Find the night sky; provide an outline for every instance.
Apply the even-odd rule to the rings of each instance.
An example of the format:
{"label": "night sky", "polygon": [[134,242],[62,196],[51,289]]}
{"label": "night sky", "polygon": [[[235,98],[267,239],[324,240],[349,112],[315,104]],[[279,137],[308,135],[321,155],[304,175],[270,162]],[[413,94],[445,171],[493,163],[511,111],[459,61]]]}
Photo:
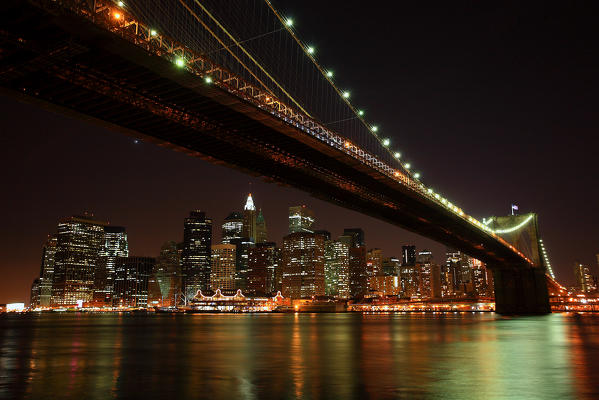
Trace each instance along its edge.
{"label": "night sky", "polygon": [[[426,2],[392,2],[382,2],[305,0],[274,3],[286,15],[294,17],[297,32],[306,41],[318,45],[318,59],[325,65],[334,67],[339,85],[352,90],[352,98],[390,137],[423,175],[423,181],[476,217],[508,214],[512,203],[518,204],[521,212],[538,212],[541,232],[559,281],[568,284],[573,282],[572,267],[575,259],[591,264],[598,275],[595,254],[599,252],[598,106],[599,80],[597,12],[582,2],[562,2],[556,8],[540,3],[445,2],[441,6]],[[0,96],[1,166],[3,172],[2,221],[0,244],[0,303],[28,300],[31,281],[39,273],[42,244],[49,233],[55,232],[58,219],[88,210],[116,225],[128,227],[131,254],[156,256],[164,240],[181,240],[183,219],[191,209],[204,209],[213,219],[215,240],[220,239],[220,224],[230,211],[241,210],[248,191],[252,191],[256,205],[263,209],[271,239],[279,243],[287,228],[287,206],[305,204],[315,209],[319,227],[339,236],[344,227],[363,227],[368,247],[382,247],[386,256],[400,256],[401,245],[411,243],[432,249],[437,262],[444,262],[444,247],[390,225],[317,200],[297,190],[285,188],[148,143],[136,143],[132,138]]]}

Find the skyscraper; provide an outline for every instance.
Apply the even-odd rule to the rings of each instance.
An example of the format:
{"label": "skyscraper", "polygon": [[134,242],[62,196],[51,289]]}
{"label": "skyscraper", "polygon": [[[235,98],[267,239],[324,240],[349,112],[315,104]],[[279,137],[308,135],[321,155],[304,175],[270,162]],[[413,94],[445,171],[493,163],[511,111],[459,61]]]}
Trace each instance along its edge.
{"label": "skyscraper", "polygon": [[367,269],[368,289],[371,291],[377,291],[378,289],[375,277],[382,275],[383,259],[383,254],[381,249],[375,248],[367,251]]}
{"label": "skyscraper", "polygon": [[421,298],[427,299],[433,297],[432,290],[432,282],[434,278],[432,277],[433,269],[432,260],[433,256],[431,251],[427,250],[423,250],[418,253],[416,264],[418,272],[418,292]]}
{"label": "skyscraper", "polygon": [[112,304],[111,297],[113,291],[116,257],[127,257],[129,254],[127,234],[124,227],[114,226],[104,226],[104,245],[100,251],[97,265],[95,270],[94,283],[94,301],[99,303],[108,304]]}
{"label": "skyscraper", "polygon": [[276,268],[278,263],[276,243],[272,242],[257,243],[249,252],[248,263],[249,274],[248,278],[247,293],[252,294],[261,295],[270,294],[275,291],[276,281]]}
{"label": "skyscraper", "polygon": [[406,245],[402,246],[402,265],[405,266],[414,266],[416,263],[416,247],[413,245]]}
{"label": "skyscraper", "polygon": [[222,244],[229,244],[233,240],[242,238],[243,224],[243,214],[236,212],[231,212],[225,219],[222,225]]}
{"label": "skyscraper", "polygon": [[212,264],[211,277],[211,287],[213,291],[219,289],[224,293],[231,293],[235,292],[235,280],[236,272],[235,268],[236,256],[236,246],[232,244],[219,244],[215,245],[212,245],[212,251],[211,260]]}
{"label": "skyscraper", "polygon": [[258,212],[256,219],[256,243],[263,243],[267,242],[267,229],[265,219],[262,212],[262,208]]}
{"label": "skyscraper", "polygon": [[352,243],[349,247],[364,247],[365,245],[365,235],[363,229],[359,228],[345,228],[344,231],[343,236],[348,236],[352,237]]}
{"label": "skyscraper", "polygon": [[39,305],[42,307],[47,307],[51,305],[52,289],[55,261],[55,256],[57,248],[57,239],[55,235],[49,235],[49,236],[43,248],[42,258],[40,272]]}
{"label": "skyscraper", "polygon": [[349,298],[349,248],[347,244],[337,240],[326,240],[324,253],[325,257],[325,295],[343,298]]}
{"label": "skyscraper", "polygon": [[159,292],[156,298],[159,299],[162,306],[175,306],[175,296],[179,294],[182,290],[182,282],[181,261],[176,241],[166,241],[161,247],[159,256],[157,257],[153,275]]}
{"label": "skyscraper", "polygon": [[363,245],[362,247],[353,247],[349,248],[349,267],[350,277],[349,281],[350,297],[355,298],[360,298],[365,296],[368,290],[368,281],[366,255],[366,249]]}
{"label": "skyscraper", "polygon": [[199,211],[190,211],[190,216],[184,219],[184,232],[182,258],[182,266],[184,289],[186,297],[193,297],[200,290],[207,291],[210,287],[211,255],[212,233],[212,220],[206,217],[205,212]]}
{"label": "skyscraper", "polygon": [[30,293],[30,301],[29,306],[31,309],[35,309],[39,307],[40,306],[41,280],[40,278],[35,278],[33,282],[32,283]]}
{"label": "skyscraper", "polygon": [[313,211],[304,205],[300,206],[295,206],[289,207],[289,233],[295,233],[299,232],[312,233],[313,231],[313,226],[315,223],[315,217]]}
{"label": "skyscraper", "polygon": [[94,278],[95,271],[100,253],[104,246],[105,240],[105,227],[107,223],[96,220],[90,213],[82,216],[75,216],[63,219],[59,222],[56,236],[57,242],[52,290],[52,304],[59,305],[75,305],[78,301],[89,302],[93,299]]}
{"label": "skyscraper", "polygon": [[303,232],[295,232],[284,237],[282,252],[283,264],[283,295],[294,299],[303,298],[308,298],[314,296],[321,296],[325,294],[324,259],[324,237],[318,234]]}
{"label": "skyscraper", "polygon": [[243,213],[243,222],[242,237],[249,238],[250,241],[254,243],[256,242],[256,210],[251,193],[250,193],[247,198]]}
{"label": "skyscraper", "polygon": [[115,261],[115,277],[112,297],[113,305],[117,307],[137,307],[144,308],[148,306],[148,284],[155,265],[155,259],[151,257],[140,257],[132,256],[130,257],[118,257]]}
{"label": "skyscraper", "polygon": [[578,286],[583,293],[589,293],[593,292],[597,290],[597,286],[594,278],[592,274],[589,266],[581,263],[577,261],[574,265],[574,273],[576,280]]}

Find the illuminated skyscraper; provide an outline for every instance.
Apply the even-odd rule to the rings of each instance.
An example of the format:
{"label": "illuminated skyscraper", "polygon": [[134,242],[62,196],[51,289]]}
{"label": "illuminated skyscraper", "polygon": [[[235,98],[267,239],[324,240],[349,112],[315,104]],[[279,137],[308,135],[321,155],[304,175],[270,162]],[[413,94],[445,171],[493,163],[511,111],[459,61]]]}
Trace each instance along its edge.
{"label": "illuminated skyscraper", "polygon": [[581,263],[577,261],[574,265],[574,273],[576,280],[578,286],[583,293],[589,293],[597,291],[597,286],[596,281],[592,274],[589,266]]}
{"label": "illuminated skyscraper", "polygon": [[367,271],[368,287],[369,291],[377,291],[378,289],[377,284],[376,286],[377,280],[374,278],[382,275],[383,261],[383,254],[381,249],[375,248],[367,251]]}
{"label": "illuminated skyscraper", "polygon": [[275,291],[276,283],[276,268],[278,264],[278,253],[275,242],[264,242],[258,243],[254,247],[249,250],[248,265],[249,272],[247,289],[247,293],[259,295],[271,294]]}
{"label": "illuminated skyscraper", "polygon": [[236,272],[235,268],[236,258],[236,246],[232,244],[218,244],[216,245],[212,245],[212,253],[211,258],[212,262],[211,279],[211,287],[213,291],[219,289],[225,294],[229,293],[230,294],[235,292],[235,280]]}
{"label": "illuminated skyscraper", "polygon": [[302,232],[295,232],[284,237],[282,252],[283,264],[283,295],[294,299],[303,298],[308,298],[314,296],[321,296],[325,294],[324,259],[324,237],[318,234]]}
{"label": "illuminated skyscraper", "polygon": [[304,205],[300,206],[295,206],[289,207],[289,233],[295,233],[299,232],[312,233],[313,231],[313,226],[315,223],[315,217],[313,211]]}
{"label": "illuminated skyscraper", "polygon": [[413,245],[404,245],[406,246],[402,246],[402,265],[405,266],[414,266],[416,263],[416,247]]}
{"label": "illuminated skyscraper", "polygon": [[137,307],[144,308],[148,306],[148,284],[155,265],[155,259],[151,257],[140,257],[132,256],[130,257],[118,257],[115,261],[115,277],[112,298],[113,305],[116,307]]}
{"label": "illuminated skyscraper", "polygon": [[35,278],[31,286],[29,307],[32,309],[38,308],[40,306],[41,280],[40,278]]}
{"label": "illuminated skyscraper", "polygon": [[250,241],[254,243],[256,242],[256,210],[251,193],[250,193],[247,198],[243,213],[243,220],[242,237],[249,238]]}
{"label": "illuminated skyscraper", "polygon": [[401,264],[400,260],[398,258],[392,257],[385,257],[387,258],[383,258],[382,267],[382,269],[383,275],[388,276],[399,276],[399,271]]}
{"label": "illuminated skyscraper", "polygon": [[179,294],[182,290],[182,278],[181,263],[176,241],[168,241],[162,245],[159,256],[157,257],[153,275],[158,292],[154,298],[160,301],[161,306],[175,306],[175,296]]}
{"label": "illuminated skyscraper", "polygon": [[433,271],[432,256],[432,252],[428,250],[424,250],[419,252],[417,257],[416,264],[418,272],[418,292],[421,298],[427,299],[433,297],[432,288],[432,283],[434,279],[432,275]]}
{"label": "illuminated skyscraper", "polygon": [[236,212],[232,212],[227,217],[222,225],[222,244],[229,244],[233,240],[242,238],[243,224],[243,214]]}
{"label": "illuminated skyscraper", "polygon": [[256,219],[256,235],[255,242],[258,243],[263,243],[267,242],[267,229],[265,220],[262,212],[262,208],[258,212]]}
{"label": "illuminated skyscraper", "polygon": [[206,217],[205,212],[197,211],[191,211],[189,217],[185,218],[184,223],[184,232],[182,258],[182,266],[184,290],[187,297],[193,297],[200,290],[206,291],[210,289],[211,254],[212,234],[212,220]]}
{"label": "illuminated skyscraper", "polygon": [[43,249],[42,259],[40,272],[39,305],[43,307],[47,307],[51,305],[52,289],[55,261],[55,256],[57,248],[57,238],[53,235],[49,235]]}
{"label": "illuminated skyscraper", "polygon": [[75,216],[64,219],[59,222],[56,236],[57,243],[52,291],[52,304],[59,305],[75,305],[78,301],[89,302],[93,300],[93,293],[95,269],[98,263],[98,259],[105,243],[105,227],[107,223],[95,220],[91,214],[81,216]]}
{"label": "illuminated skyscraper", "polygon": [[111,296],[113,291],[116,257],[128,257],[129,255],[127,234],[124,227],[114,226],[104,226],[104,245],[100,252],[97,265],[95,270],[94,283],[94,301],[100,303],[111,304]]}
{"label": "illuminated skyscraper", "polygon": [[337,240],[326,240],[324,253],[325,257],[325,294],[329,296],[333,296],[341,298],[349,298],[349,248],[347,244]]}

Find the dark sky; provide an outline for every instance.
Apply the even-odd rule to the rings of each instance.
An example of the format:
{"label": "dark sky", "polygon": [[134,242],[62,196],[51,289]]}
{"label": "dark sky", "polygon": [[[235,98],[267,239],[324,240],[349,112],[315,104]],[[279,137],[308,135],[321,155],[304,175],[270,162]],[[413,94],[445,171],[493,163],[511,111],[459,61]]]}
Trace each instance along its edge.
{"label": "dark sky", "polygon": [[[560,282],[571,283],[573,262],[578,259],[596,267],[595,254],[599,252],[599,219],[598,108],[599,78],[597,14],[588,2],[562,2],[555,8],[543,3],[465,2],[381,2],[304,0],[300,2],[280,1],[275,3],[284,14],[293,16],[299,36],[318,46],[318,59],[335,69],[337,82],[352,91],[352,99],[388,133],[423,175],[424,181],[476,217],[507,214],[513,202],[524,212],[538,212],[540,228]],[[443,247],[382,222],[318,201],[296,190],[268,184],[237,172],[146,143],[135,144],[131,138],[18,102],[9,97],[0,97],[1,159],[3,175],[2,222],[0,245],[0,303],[28,300],[30,283],[39,271],[41,248],[47,234],[55,231],[58,218],[88,210],[128,229],[132,255],[156,255],[162,241],[182,239],[182,221],[190,209],[204,209],[215,221],[214,235],[219,238],[222,219],[231,211],[241,209],[250,186],[258,206],[264,210],[271,239],[279,242],[286,231],[288,205],[307,204],[315,210],[319,226],[339,235],[343,227],[364,227],[368,247],[382,247],[386,255],[400,255],[401,244],[412,243],[434,250],[437,261],[443,260]]]}

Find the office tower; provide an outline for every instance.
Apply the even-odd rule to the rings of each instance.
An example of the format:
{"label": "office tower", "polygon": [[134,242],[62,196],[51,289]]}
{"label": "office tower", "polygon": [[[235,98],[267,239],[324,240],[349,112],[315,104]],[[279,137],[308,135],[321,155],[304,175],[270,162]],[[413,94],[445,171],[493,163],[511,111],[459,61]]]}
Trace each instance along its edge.
{"label": "office tower", "polygon": [[57,248],[57,237],[50,234],[43,248],[42,258],[40,272],[39,306],[43,307],[47,307],[51,305],[52,289],[55,261],[55,256]]}
{"label": "office tower", "polygon": [[466,295],[468,288],[466,284],[470,282],[469,267],[469,257],[465,254],[459,251],[449,248],[446,251],[446,264],[442,272],[442,291],[444,297],[461,296]]}
{"label": "office tower", "polygon": [[383,261],[383,254],[381,249],[375,248],[367,251],[367,268],[368,290],[371,291],[376,291],[378,290],[376,277],[382,275]]}
{"label": "office tower", "polygon": [[89,302],[93,300],[94,276],[99,256],[105,242],[105,227],[107,223],[96,220],[91,213],[86,215],[66,218],[59,222],[57,230],[57,246],[55,256],[51,303],[55,305],[75,305],[78,301]]}
{"label": "office tower", "polygon": [[[325,295],[343,298],[348,298],[350,294],[349,291],[349,248],[347,244],[337,240],[325,240],[325,249],[324,253],[325,259]],[[317,233],[324,237],[327,237],[321,233]]]}
{"label": "office tower", "polygon": [[243,213],[243,220],[242,237],[249,238],[250,241],[254,243],[256,242],[256,208],[253,201],[251,193],[250,193],[247,198]]}
{"label": "office tower", "polygon": [[104,226],[104,246],[100,251],[97,265],[95,270],[94,283],[94,302],[98,304],[112,304],[111,297],[113,291],[116,257],[126,257],[129,255],[127,234],[124,227],[114,226]]}
{"label": "office tower", "polygon": [[36,309],[36,308],[40,307],[41,282],[41,278],[35,278],[33,282],[32,283],[30,293],[30,300],[29,307],[32,309]]}
{"label": "office tower", "polygon": [[583,293],[589,293],[593,292],[597,290],[597,286],[594,278],[593,277],[589,266],[581,263],[577,261],[574,265],[574,274],[576,279],[577,285]]}
{"label": "office tower", "polygon": [[212,245],[212,251],[211,258],[212,262],[211,275],[211,287],[213,291],[220,289],[222,293],[231,294],[235,292],[235,280],[236,272],[235,268],[236,258],[236,246],[232,244],[219,244],[215,245]]}
{"label": "office tower", "polygon": [[432,284],[432,275],[432,253],[428,250],[419,251],[416,262],[416,266],[418,271],[418,292],[421,298],[427,299],[432,297],[432,290],[431,292]]}
{"label": "office tower", "polygon": [[298,232],[313,233],[313,226],[315,223],[315,217],[313,211],[304,205],[300,206],[295,206],[289,207],[289,234]]}
{"label": "office tower", "polygon": [[387,258],[383,258],[382,265],[382,271],[383,275],[388,276],[399,276],[400,268],[401,264],[400,260],[394,257],[385,257]]}
{"label": "office tower", "polygon": [[365,246],[365,236],[364,231],[360,228],[345,228],[344,231],[343,236],[349,236],[352,238],[352,242],[350,246],[351,247],[361,247]]}
{"label": "office tower", "polygon": [[167,241],[161,247],[159,255],[156,260],[153,276],[156,283],[157,294],[152,296],[153,299],[159,300],[161,305],[167,307],[176,305],[176,296],[180,294],[182,290],[182,276],[180,255],[175,241]]}
{"label": "office tower", "polygon": [[431,274],[430,278],[431,284],[431,298],[438,299],[442,297],[441,284],[441,266],[435,263],[431,263]]}
{"label": "office tower", "polygon": [[283,295],[294,299],[301,298],[308,298],[314,296],[321,296],[325,294],[324,264],[324,237],[313,233],[301,232],[295,232],[284,237],[282,252],[283,264]]}
{"label": "office tower", "polygon": [[349,248],[349,269],[350,277],[349,281],[350,297],[355,298],[360,298],[366,296],[368,289],[368,280],[366,256],[366,249],[363,245],[362,247],[353,247]]}
{"label": "office tower", "polygon": [[238,239],[242,239],[243,221],[243,214],[236,212],[231,212],[225,219],[222,225],[222,244],[230,244],[232,240]]}
{"label": "office tower", "polygon": [[402,246],[402,265],[405,266],[414,266],[416,263],[416,247],[413,245],[404,245],[406,246]]}
{"label": "office tower", "polygon": [[206,291],[210,289],[211,254],[212,234],[212,220],[206,217],[205,212],[197,211],[191,211],[189,217],[185,218],[184,223],[184,228],[183,249],[181,258],[182,262],[184,292],[187,297],[193,297],[200,290]]}
{"label": "office tower", "polygon": [[272,242],[257,243],[254,247],[249,250],[248,263],[248,269],[249,271],[247,289],[247,294],[260,295],[272,294],[275,290],[276,284],[276,268],[278,264],[276,243]]}
{"label": "office tower", "polygon": [[267,242],[267,229],[265,220],[262,212],[262,208],[258,212],[256,219],[256,243],[263,243]]}
{"label": "office tower", "polygon": [[274,272],[273,293],[280,291],[281,293],[283,290],[282,284],[283,280],[283,268],[282,249],[278,247],[275,250],[274,260],[275,260],[274,268]]}
{"label": "office tower", "polygon": [[154,269],[156,260],[151,257],[144,257],[131,256],[127,257],[118,257],[115,261],[115,277],[113,289],[112,299],[114,307],[135,307],[144,308],[148,306],[148,286],[150,277]]}

